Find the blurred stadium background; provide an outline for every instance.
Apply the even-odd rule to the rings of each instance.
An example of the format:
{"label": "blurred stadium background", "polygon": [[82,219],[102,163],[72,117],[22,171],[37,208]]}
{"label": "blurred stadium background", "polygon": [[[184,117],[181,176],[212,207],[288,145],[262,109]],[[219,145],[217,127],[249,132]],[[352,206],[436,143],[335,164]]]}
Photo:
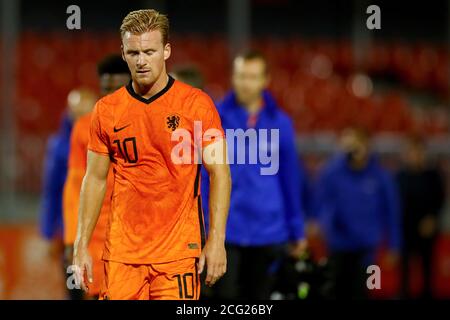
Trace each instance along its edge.
{"label": "blurred stadium background", "polygon": [[[450,187],[450,86],[449,82],[450,4],[444,0],[415,3],[408,1],[356,1],[250,0],[184,1],[180,0],[132,1],[18,1],[0,0],[1,121],[0,252],[0,299],[51,299],[64,297],[59,261],[48,258],[46,245],[40,238],[37,226],[44,156],[47,139],[58,127],[65,108],[67,95],[72,88],[83,86],[98,90],[96,63],[108,53],[120,52],[120,42],[118,30],[122,19],[129,11],[142,8],[156,8],[168,14],[171,21],[171,42],[174,50],[168,66],[195,65],[203,73],[206,91],[216,100],[220,100],[229,88],[230,62],[233,54],[246,47],[257,48],[268,57],[272,79],[270,89],[294,121],[298,137],[298,150],[312,177],[336,147],[336,134],[347,125],[357,122],[374,132],[374,147],[390,170],[398,169],[401,153],[400,143],[407,133],[417,132],[426,136],[428,155],[438,163]],[[439,239],[436,244],[433,265],[435,294],[439,297],[450,299],[450,190],[447,186],[447,204],[441,215]],[[376,295],[383,298],[395,297],[399,287],[398,267],[383,271],[383,288]],[[365,25],[368,16],[364,11],[372,3],[381,7],[381,30],[368,30]],[[67,7],[75,3],[81,7],[81,30],[66,29]],[[311,246],[318,256],[327,254],[319,240],[311,239]],[[417,275],[413,284],[414,291],[420,291],[421,280]]]}

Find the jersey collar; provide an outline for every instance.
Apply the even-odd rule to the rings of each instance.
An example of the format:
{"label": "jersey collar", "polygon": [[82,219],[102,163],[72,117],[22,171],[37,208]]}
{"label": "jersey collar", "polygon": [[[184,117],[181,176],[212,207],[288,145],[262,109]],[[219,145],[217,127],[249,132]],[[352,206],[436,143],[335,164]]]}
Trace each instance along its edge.
{"label": "jersey collar", "polygon": [[174,78],[169,75],[168,74],[169,79],[167,85],[160,91],[148,99],[141,96],[135,92],[132,86],[132,80],[130,80],[130,81],[126,87],[127,90],[130,95],[134,98],[146,104],[149,104],[157,99],[166,93],[172,86],[174,82]]}

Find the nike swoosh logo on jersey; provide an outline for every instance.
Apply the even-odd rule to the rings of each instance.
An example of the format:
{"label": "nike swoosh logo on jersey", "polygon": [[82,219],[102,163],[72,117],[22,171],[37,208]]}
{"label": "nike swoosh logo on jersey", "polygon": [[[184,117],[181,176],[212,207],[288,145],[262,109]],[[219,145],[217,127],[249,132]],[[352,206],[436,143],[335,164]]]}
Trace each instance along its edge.
{"label": "nike swoosh logo on jersey", "polygon": [[116,128],[115,125],[113,129],[115,133],[120,131],[128,127],[129,126],[131,125],[129,123],[128,125],[118,128]]}

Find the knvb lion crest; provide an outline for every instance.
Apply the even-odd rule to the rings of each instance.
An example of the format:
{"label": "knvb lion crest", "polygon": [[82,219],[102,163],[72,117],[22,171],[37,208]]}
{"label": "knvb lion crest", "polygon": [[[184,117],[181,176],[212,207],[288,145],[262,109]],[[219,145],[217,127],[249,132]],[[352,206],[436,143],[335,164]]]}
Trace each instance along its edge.
{"label": "knvb lion crest", "polygon": [[171,115],[166,118],[167,120],[166,124],[167,124],[168,129],[173,132],[174,131],[177,129],[180,123],[180,117],[177,115]]}

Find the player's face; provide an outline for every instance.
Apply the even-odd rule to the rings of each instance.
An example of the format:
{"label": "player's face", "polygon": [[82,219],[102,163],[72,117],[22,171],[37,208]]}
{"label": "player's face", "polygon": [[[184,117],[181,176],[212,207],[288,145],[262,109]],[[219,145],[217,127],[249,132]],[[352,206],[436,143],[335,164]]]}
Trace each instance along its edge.
{"label": "player's face", "polygon": [[166,71],[165,62],[170,56],[171,49],[169,44],[164,45],[162,39],[162,33],[158,30],[154,30],[138,35],[132,34],[128,32],[125,33],[122,40],[122,51],[123,57],[129,67],[133,81],[139,85],[144,87],[153,85]]}
{"label": "player's face", "polygon": [[425,150],[423,146],[417,145],[411,143],[411,144],[408,145],[404,156],[407,163],[414,167],[422,166],[425,162],[426,159],[425,154]]}
{"label": "player's face", "polygon": [[69,93],[67,100],[69,112],[70,116],[75,120],[87,113],[91,111],[96,103],[97,97],[94,93],[85,89],[79,90],[74,90]]}
{"label": "player's face", "polygon": [[367,158],[369,150],[368,142],[367,139],[357,132],[353,130],[349,129],[344,132],[341,137],[341,146],[344,152],[348,154],[352,159],[358,161],[362,161]]}
{"label": "player's face", "polygon": [[268,86],[268,77],[266,71],[266,67],[263,61],[259,59],[245,60],[241,58],[237,58],[234,62],[233,74],[232,78],[233,86],[239,101],[245,105],[251,103],[260,98],[263,91]]}
{"label": "player's face", "polygon": [[130,80],[130,78],[129,74],[124,73],[122,74],[103,74],[100,78],[100,87],[101,95],[104,96],[113,92],[125,85],[127,85]]}

